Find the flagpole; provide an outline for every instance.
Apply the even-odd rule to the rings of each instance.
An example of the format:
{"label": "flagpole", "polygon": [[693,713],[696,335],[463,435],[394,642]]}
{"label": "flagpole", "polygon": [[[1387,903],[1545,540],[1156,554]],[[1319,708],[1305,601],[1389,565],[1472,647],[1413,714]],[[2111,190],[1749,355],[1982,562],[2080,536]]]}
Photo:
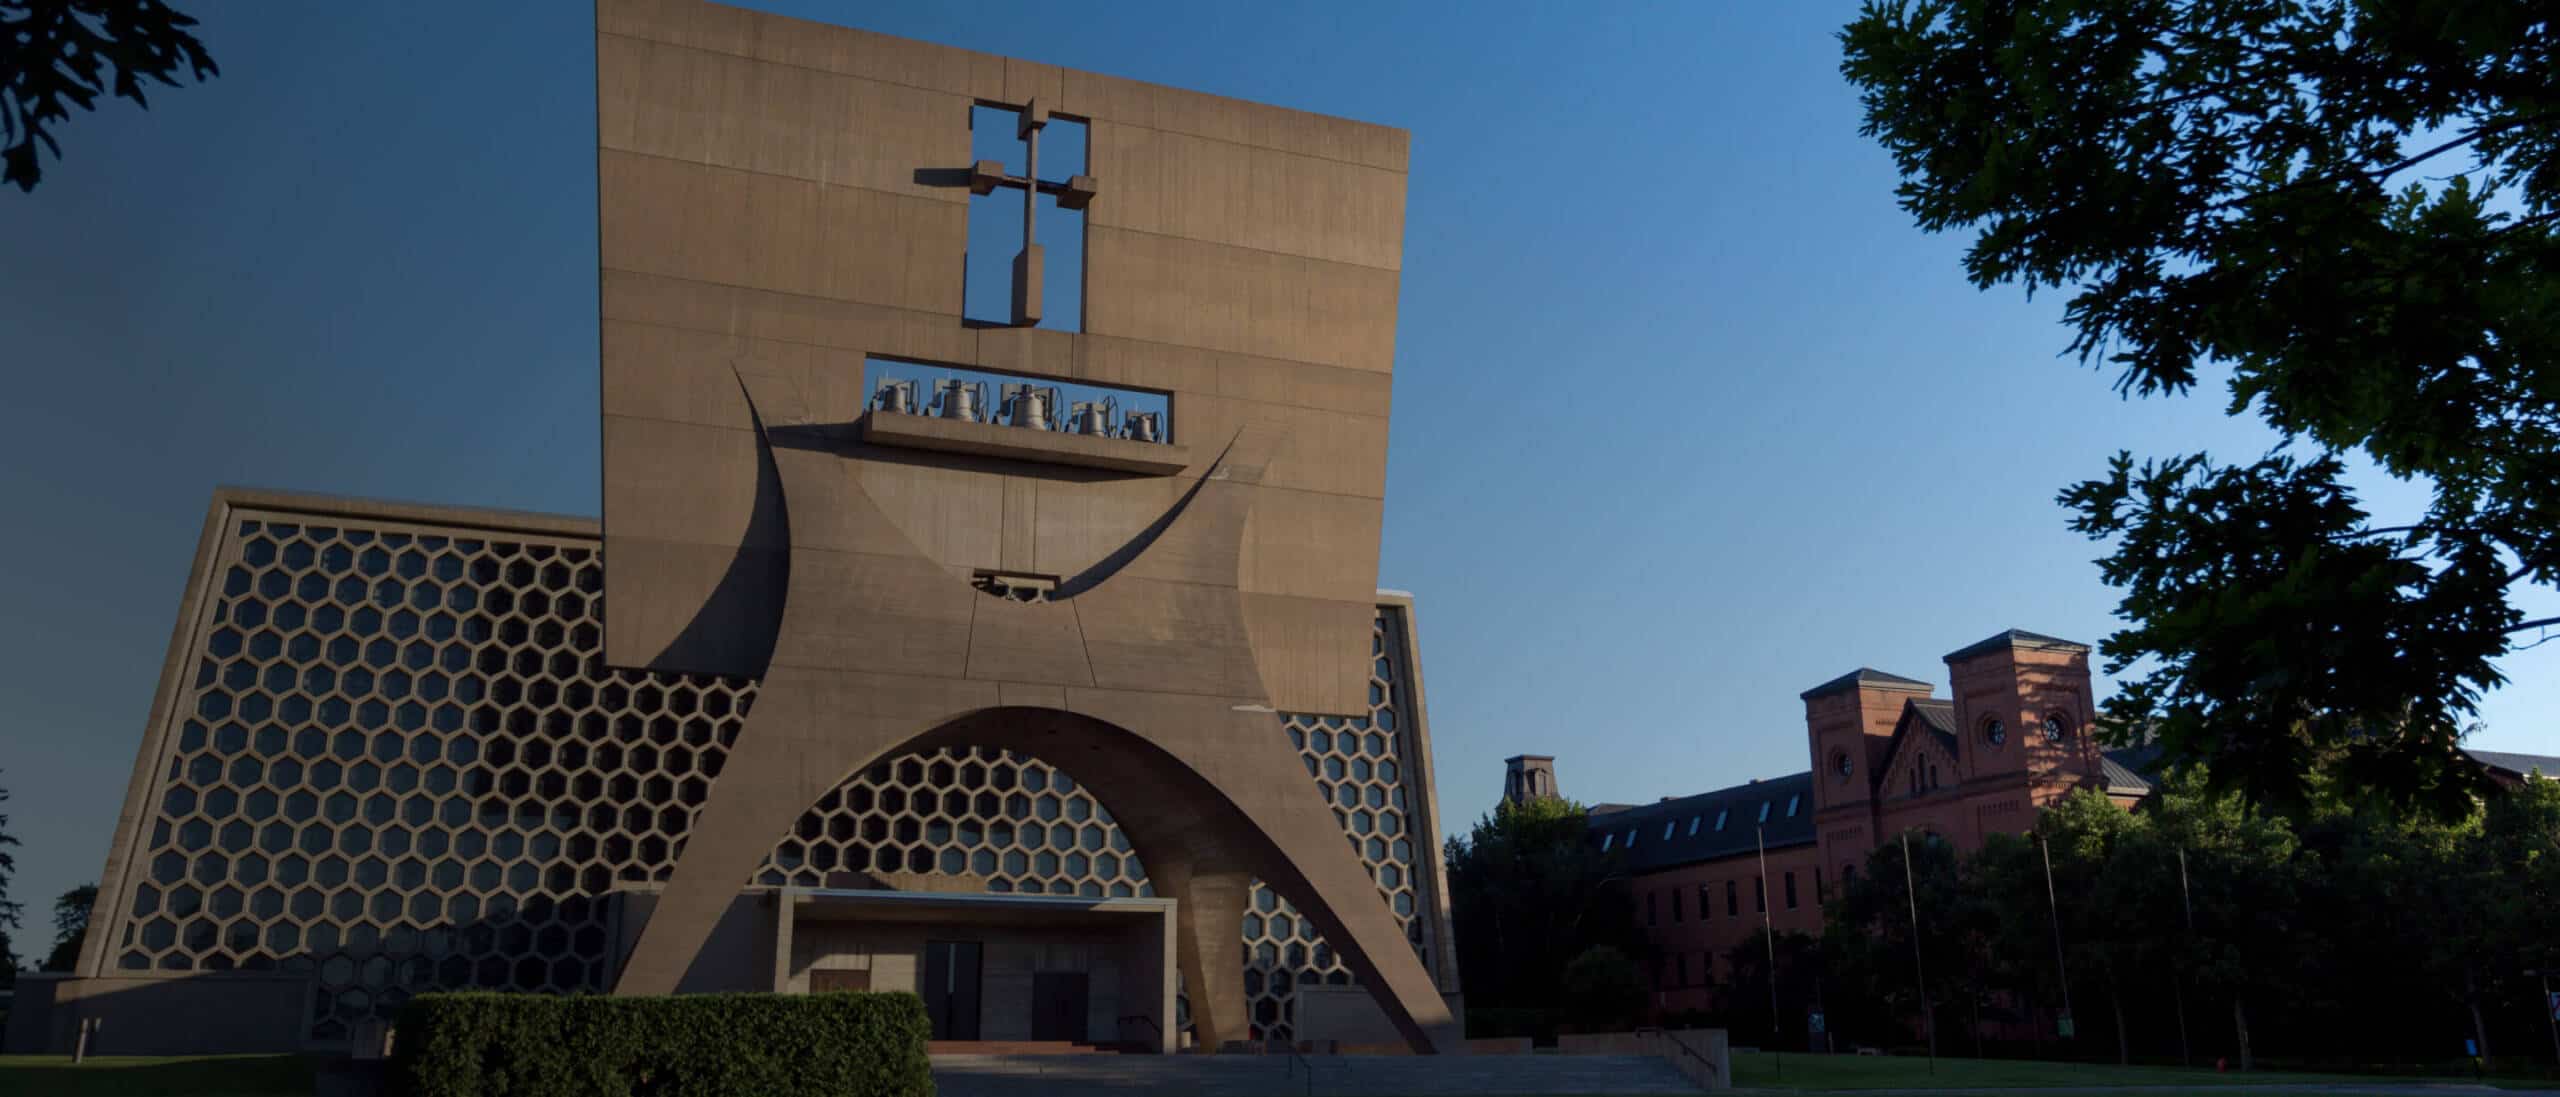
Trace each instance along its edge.
{"label": "flagpole", "polygon": [[1906,897],[1909,903],[1915,971],[1915,983],[1918,990],[1929,1055],[1930,1071],[1933,1075],[1937,1048],[1934,1017],[1925,988],[1925,975],[1920,944],[1920,929],[1916,903],[1916,891],[1906,828],[1900,836],[1906,879]]}
{"label": "flagpole", "polygon": [[1757,848],[1760,881],[1761,909],[1764,925],[1764,940],[1767,946],[1768,974],[1772,1012],[1772,1044],[1773,1062],[1778,1064],[1778,1072],[1782,1078],[1782,1054],[1783,1034],[1781,1027],[1771,904],[1774,897],[1769,885],[1765,846],[1765,823],[1755,827],[1755,841]]}

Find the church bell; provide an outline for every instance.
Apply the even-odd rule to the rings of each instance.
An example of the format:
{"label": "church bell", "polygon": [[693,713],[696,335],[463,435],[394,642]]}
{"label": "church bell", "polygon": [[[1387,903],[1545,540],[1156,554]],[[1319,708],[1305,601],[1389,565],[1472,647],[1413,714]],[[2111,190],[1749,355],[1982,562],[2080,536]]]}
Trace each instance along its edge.
{"label": "church bell", "polygon": [[1058,391],[1055,387],[1036,386],[1025,384],[1004,384],[1001,389],[1001,408],[1009,424],[1016,427],[1046,431],[1056,429],[1053,412],[1058,399]]}
{"label": "church bell", "polygon": [[953,378],[937,382],[936,406],[938,417],[975,423],[984,421],[985,384]]}
{"label": "church bell", "polygon": [[1133,413],[1124,417],[1123,437],[1140,442],[1155,443],[1161,441],[1161,412]]}
{"label": "church bell", "polygon": [[884,412],[911,415],[917,413],[916,386],[913,380],[884,381],[875,393],[873,408]]}
{"label": "church bell", "polygon": [[1114,420],[1117,416],[1116,400],[1107,397],[1101,402],[1079,401],[1072,406],[1069,425],[1069,433],[1106,437],[1114,434]]}

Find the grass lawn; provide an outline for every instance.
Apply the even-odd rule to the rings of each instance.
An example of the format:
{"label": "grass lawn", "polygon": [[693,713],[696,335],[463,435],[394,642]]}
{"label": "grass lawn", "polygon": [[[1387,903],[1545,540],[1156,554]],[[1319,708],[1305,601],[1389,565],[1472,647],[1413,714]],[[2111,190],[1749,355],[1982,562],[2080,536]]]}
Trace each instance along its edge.
{"label": "grass lawn", "polygon": [[296,1055],[189,1056],[185,1057],[100,1056],[74,1067],[68,1056],[0,1055],[0,1094],[51,1097],[309,1097],[315,1089],[312,1061]]}
{"label": "grass lawn", "polygon": [[[2192,1088],[2276,1084],[2354,1084],[2393,1086],[2432,1081],[2473,1081],[2466,1077],[2437,1079],[2267,1071],[2219,1073],[2206,1069],[2016,1060],[1938,1059],[1933,1074],[1929,1061],[1921,1057],[1788,1054],[1782,1057],[1766,1052],[1736,1052],[1734,1070],[1737,1087],[1810,1090],[1893,1089],[1989,1090],[2006,1088],[2059,1086]],[[2506,1086],[2548,1087],[2553,1083],[2508,1080]]]}

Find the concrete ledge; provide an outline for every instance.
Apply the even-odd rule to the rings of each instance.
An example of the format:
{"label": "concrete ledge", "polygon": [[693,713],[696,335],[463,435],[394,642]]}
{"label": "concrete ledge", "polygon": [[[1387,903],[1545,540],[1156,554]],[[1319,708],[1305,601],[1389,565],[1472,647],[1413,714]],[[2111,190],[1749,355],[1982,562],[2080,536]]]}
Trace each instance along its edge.
{"label": "concrete ledge", "polygon": [[1179,473],[1189,467],[1191,457],[1186,447],[925,416],[867,411],[860,422],[863,439],[873,444],[1165,476]]}

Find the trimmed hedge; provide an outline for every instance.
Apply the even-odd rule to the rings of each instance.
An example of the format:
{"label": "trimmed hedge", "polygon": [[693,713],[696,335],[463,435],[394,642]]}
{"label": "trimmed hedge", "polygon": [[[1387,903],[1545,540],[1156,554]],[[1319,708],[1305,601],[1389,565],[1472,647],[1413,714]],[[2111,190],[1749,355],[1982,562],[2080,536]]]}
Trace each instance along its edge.
{"label": "trimmed hedge", "polygon": [[399,1014],[393,1070],[397,1091],[423,1097],[931,1097],[934,1092],[926,1049],[930,1026],[922,1001],[915,994],[851,992],[804,995],[735,994],[622,997],[473,993],[430,993],[411,1000]]}

